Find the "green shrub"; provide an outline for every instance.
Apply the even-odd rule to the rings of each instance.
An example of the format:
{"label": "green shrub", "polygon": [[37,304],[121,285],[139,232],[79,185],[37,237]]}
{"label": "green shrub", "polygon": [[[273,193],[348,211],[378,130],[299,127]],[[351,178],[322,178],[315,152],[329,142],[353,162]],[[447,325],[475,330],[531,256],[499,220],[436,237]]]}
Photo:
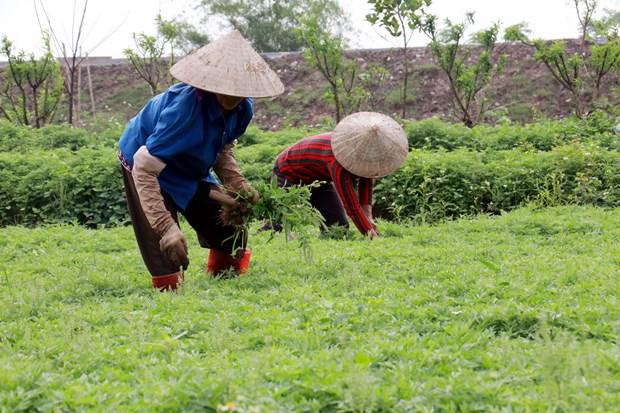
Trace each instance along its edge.
{"label": "green shrub", "polygon": [[480,153],[460,149],[446,153],[431,152],[415,150],[411,152],[404,166],[394,174],[378,181],[375,187],[375,207],[383,215],[388,217],[415,218],[424,222],[482,213],[499,213],[533,202],[544,206],[571,203],[614,207],[620,205],[620,153],[603,150],[593,145],[575,143],[544,152],[499,151]]}
{"label": "green shrub", "polygon": [[68,125],[49,125],[39,129],[21,126],[17,126],[5,120],[0,120],[0,152],[14,151],[18,151],[22,152],[32,150],[43,149],[47,150],[59,148],[65,148],[74,151],[84,147],[115,147],[122,131],[121,127],[101,129],[95,133],[79,128],[74,128]]}
{"label": "green shrub", "polygon": [[235,153],[245,177],[252,182],[264,182],[270,179],[272,173],[273,165],[278,154],[283,150],[292,144],[305,137],[312,136],[321,132],[308,130],[291,128],[275,132],[268,132],[262,131],[255,127],[250,127],[246,133],[239,140]]}
{"label": "green shrub", "polygon": [[0,216],[0,225],[35,225],[44,223],[73,222],[92,227],[103,225],[117,225],[127,222],[127,213],[118,161],[114,149],[90,149],[86,148],[74,152],[64,149],[59,149],[52,151],[34,151],[26,153],[0,153],[0,204],[3,210]]}
{"label": "green shrub", "polygon": [[405,129],[411,148],[430,150],[445,150],[450,151],[460,148],[465,148],[479,151],[520,149],[529,150],[549,151],[556,147],[568,144],[572,142],[592,142],[603,148],[614,150],[620,149],[620,143],[617,135],[613,133],[613,128],[616,122],[614,118],[601,113],[595,113],[585,120],[570,118],[559,120],[550,120],[524,125],[505,123],[497,125],[479,125],[471,129],[459,124],[452,124],[444,122],[436,118],[432,118],[406,124]]}
{"label": "green shrub", "polygon": [[16,125],[4,119],[0,119],[0,152],[16,150],[20,150],[23,148],[31,145],[32,135],[37,133],[36,129],[28,127]]}
{"label": "green shrub", "polygon": [[237,147],[240,148],[260,144],[276,146],[280,147],[285,145],[289,145],[305,137],[314,135],[320,133],[319,131],[301,128],[287,128],[276,131],[264,131],[255,126],[251,125],[246,131],[244,135],[240,137],[237,143]]}
{"label": "green shrub", "polygon": [[274,162],[279,153],[289,145],[281,145],[273,146],[269,144],[258,144],[248,147],[236,149],[236,157],[244,175],[250,182],[263,182],[269,180],[271,176]]}
{"label": "green shrub", "polygon": [[[500,213],[530,202],[545,206],[569,203],[620,206],[620,152],[615,150],[616,138],[608,135],[606,118],[592,118],[584,122],[569,120],[562,122],[551,121],[525,126],[476,127],[472,130],[433,119],[408,125],[409,138],[415,145],[443,149],[439,151],[414,149],[401,169],[391,176],[378,180],[375,189],[376,210],[383,216],[432,221],[482,213]],[[0,201],[1,208],[0,225],[35,225],[44,223],[73,222],[92,227],[127,223],[126,209],[118,163],[113,145],[119,133],[119,129],[101,130],[95,135],[62,126],[53,126],[37,131],[0,122]],[[288,129],[277,132],[264,132],[252,127],[240,141],[236,154],[243,172],[250,181],[256,183],[269,181],[274,161],[278,153],[292,143],[315,132],[297,129]],[[496,147],[509,149],[492,150]]]}
{"label": "green shrub", "polygon": [[465,147],[473,147],[472,131],[463,125],[444,122],[437,118],[431,118],[420,121],[407,123],[405,129],[408,139],[410,148],[433,150],[441,149],[448,150],[452,150]]}

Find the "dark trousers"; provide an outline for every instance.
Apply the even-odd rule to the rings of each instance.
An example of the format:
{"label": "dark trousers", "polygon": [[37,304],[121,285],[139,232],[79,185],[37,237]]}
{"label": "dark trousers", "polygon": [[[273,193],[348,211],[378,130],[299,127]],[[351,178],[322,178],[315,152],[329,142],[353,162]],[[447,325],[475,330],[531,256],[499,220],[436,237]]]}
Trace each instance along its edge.
{"label": "dark trousers", "polygon": [[[325,226],[330,227],[336,225],[342,226],[348,228],[349,224],[345,210],[341,200],[332,182],[323,182],[318,186],[311,188],[310,204],[319,211],[325,220]],[[276,180],[278,187],[287,187],[295,184],[288,181],[279,172],[277,168],[274,168],[272,179]]]}
{"label": "dark trousers", "polygon": [[[235,228],[231,226],[225,226],[219,223],[220,204],[209,198],[209,191],[218,190],[216,186],[202,181],[196,193],[184,211],[177,207],[171,197],[166,193],[162,191],[165,206],[178,224],[177,212],[181,213],[187,220],[191,227],[196,231],[201,247],[223,251],[232,254],[236,248],[245,248],[247,235],[243,232],[239,237],[235,238]],[[121,166],[129,213],[139,249],[146,267],[152,276],[168,275],[176,272],[180,269],[174,266],[161,251],[159,245],[160,238],[151,227],[143,211],[130,171]]]}

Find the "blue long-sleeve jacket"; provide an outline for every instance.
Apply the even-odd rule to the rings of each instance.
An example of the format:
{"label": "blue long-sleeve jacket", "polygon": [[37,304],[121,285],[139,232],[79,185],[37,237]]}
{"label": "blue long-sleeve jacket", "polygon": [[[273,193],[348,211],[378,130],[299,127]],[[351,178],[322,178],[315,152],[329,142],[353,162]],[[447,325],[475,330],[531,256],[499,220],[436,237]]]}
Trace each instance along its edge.
{"label": "blue long-sleeve jacket", "polygon": [[133,166],[133,156],[141,146],[146,145],[150,154],[159,158],[167,164],[158,178],[161,189],[170,195],[180,209],[184,210],[195,193],[201,180],[217,181],[211,169],[220,151],[244,133],[253,115],[253,101],[250,97],[245,99],[233,110],[225,118],[213,93],[200,90],[186,84],[180,83],[172,86],[163,93],[152,98],[136,116],[130,120],[119,141],[120,153],[130,168]]}

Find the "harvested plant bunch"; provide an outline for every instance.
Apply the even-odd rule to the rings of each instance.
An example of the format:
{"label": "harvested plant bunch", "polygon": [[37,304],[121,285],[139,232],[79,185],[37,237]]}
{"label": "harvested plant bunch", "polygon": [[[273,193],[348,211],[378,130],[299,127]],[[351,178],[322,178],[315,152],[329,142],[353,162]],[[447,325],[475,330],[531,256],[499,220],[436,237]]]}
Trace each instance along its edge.
{"label": "harvested plant bunch", "polygon": [[304,252],[308,252],[308,239],[307,227],[323,226],[323,217],[310,203],[312,185],[296,186],[281,188],[274,183],[260,183],[255,188],[261,196],[259,200],[255,205],[251,201],[253,194],[244,190],[229,192],[238,204],[234,206],[222,205],[220,217],[221,222],[226,225],[231,225],[237,228],[236,234],[243,233],[252,221],[264,221],[271,230],[282,230],[288,240],[290,235],[294,232]]}

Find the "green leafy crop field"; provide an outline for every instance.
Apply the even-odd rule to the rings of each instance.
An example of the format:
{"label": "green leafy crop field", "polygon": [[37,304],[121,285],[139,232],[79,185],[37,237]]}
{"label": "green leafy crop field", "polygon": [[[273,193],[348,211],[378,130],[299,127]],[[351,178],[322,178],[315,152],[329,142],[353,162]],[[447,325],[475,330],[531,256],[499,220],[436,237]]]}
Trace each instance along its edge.
{"label": "green leafy crop field", "polygon": [[562,207],[539,210],[524,208],[505,215],[447,222],[431,226],[403,226],[381,221],[382,238],[370,241],[355,237],[348,240],[312,239],[312,260],[304,259],[294,243],[262,233],[250,239],[254,262],[245,278],[218,281],[206,278],[201,267],[206,255],[187,228],[192,262],[185,287],[175,294],[154,292],[135,245],[131,227],[91,230],[75,226],[56,226],[31,229],[12,227],[0,229],[0,406],[1,412],[126,412],[595,412],[608,412],[620,410],[620,314],[618,277],[620,264],[620,211],[587,207]]}

